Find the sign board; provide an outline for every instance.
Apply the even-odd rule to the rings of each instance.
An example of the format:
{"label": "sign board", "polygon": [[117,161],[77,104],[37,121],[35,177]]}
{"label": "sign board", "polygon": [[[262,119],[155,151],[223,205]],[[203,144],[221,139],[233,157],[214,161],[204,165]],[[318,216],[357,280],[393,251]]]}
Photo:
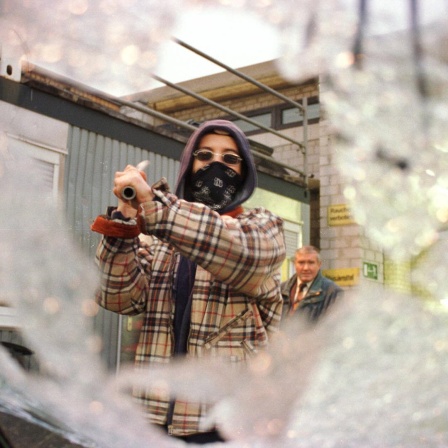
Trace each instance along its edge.
{"label": "sign board", "polygon": [[363,276],[370,279],[378,280],[378,265],[374,263],[368,262],[363,262]]}
{"label": "sign board", "polygon": [[329,226],[337,226],[355,224],[355,222],[352,217],[349,206],[346,204],[340,204],[336,205],[332,205],[328,206],[327,213],[327,221]]}
{"label": "sign board", "polygon": [[340,286],[353,286],[359,284],[360,268],[344,268],[342,269],[335,269],[323,270],[322,273],[324,276],[332,280]]}

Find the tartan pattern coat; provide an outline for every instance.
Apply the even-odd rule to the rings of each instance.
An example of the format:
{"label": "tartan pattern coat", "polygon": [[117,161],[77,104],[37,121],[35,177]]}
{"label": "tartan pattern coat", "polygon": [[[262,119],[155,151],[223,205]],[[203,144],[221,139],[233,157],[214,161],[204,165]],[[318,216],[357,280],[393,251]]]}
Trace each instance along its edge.
{"label": "tartan pattern coat", "polygon": [[[209,356],[223,357],[236,362],[244,361],[252,352],[267,346],[270,334],[278,331],[282,310],[282,299],[280,291],[280,267],[285,257],[285,250],[282,219],[263,208],[248,210],[234,218],[214,212],[202,204],[187,202],[161,188],[152,188],[158,199],[142,204],[138,219],[143,233],[151,236],[152,242],[148,244],[138,238],[118,238],[104,235],[97,249],[96,260],[102,274],[102,280],[97,299],[101,306],[114,312],[127,315],[143,314],[144,319],[136,354],[136,364],[167,363],[172,357],[174,347],[173,334],[174,305],[173,292],[180,255],[186,256],[198,264],[191,298],[192,302],[190,330],[187,346],[188,356],[200,357]],[[201,419],[207,411],[207,404],[176,400],[171,431],[175,435],[187,435],[200,432]],[[154,391],[139,391],[137,399],[143,404],[152,423],[166,425],[170,398]]]}

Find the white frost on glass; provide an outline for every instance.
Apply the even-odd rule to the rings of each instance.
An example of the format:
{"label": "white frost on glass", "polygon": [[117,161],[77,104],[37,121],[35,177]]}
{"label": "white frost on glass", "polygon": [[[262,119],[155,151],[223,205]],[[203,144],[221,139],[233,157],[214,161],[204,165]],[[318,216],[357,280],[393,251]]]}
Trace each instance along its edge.
{"label": "white frost on glass", "polygon": [[45,0],[6,2],[0,18],[0,38],[3,48],[31,63],[35,63],[54,72],[74,79],[96,89],[119,96],[146,89],[151,85],[151,74],[157,63],[157,50],[160,43],[169,38],[170,33],[181,5],[179,0],[166,0],[162,2],[155,0],[107,0],[99,1],[77,0],[64,0],[56,2],[49,2]]}
{"label": "white frost on glass", "polygon": [[[73,242],[57,210],[21,180],[33,177],[28,165],[15,172],[5,153],[1,163],[0,232],[2,294],[18,312],[25,340],[36,353],[42,368],[42,374],[23,374],[0,346],[0,404],[16,413],[29,409],[57,426],[69,438],[87,446],[114,447],[179,446],[177,442],[149,426],[128,396],[130,384],[164,384],[180,395],[201,395],[215,404],[209,423],[218,422],[234,447],[328,447],[447,446],[448,440],[446,393],[448,325],[443,306],[448,288],[445,265],[447,242],[448,202],[446,74],[446,11],[438,1],[418,2],[424,12],[438,11],[437,21],[422,28],[422,73],[427,89],[425,97],[417,91],[418,79],[408,28],[401,30],[406,10],[397,11],[395,2],[369,12],[370,25],[375,32],[395,29],[398,34],[374,37],[366,32],[358,67],[353,62],[353,44],[358,28],[357,1],[274,2],[254,0],[245,2],[225,2],[231,7],[247,8],[279,27],[284,52],[278,67],[286,77],[298,81],[318,72],[322,73],[322,103],[335,130],[338,168],[347,182],[345,194],[367,235],[392,257],[404,259],[418,255],[413,278],[425,286],[434,299],[423,300],[397,294],[385,288],[371,289],[363,286],[315,330],[297,325],[284,329],[269,351],[251,360],[248,371],[237,371],[226,365],[188,363],[154,370],[146,376],[124,370],[117,378],[106,371],[98,355],[101,343],[92,332],[92,319],[97,309],[92,299],[98,278]],[[148,2],[109,0],[96,2],[80,1],[6,3],[0,19],[1,39],[18,54],[92,86],[125,93],[146,88],[149,75],[157,62],[157,47],[167,36],[182,8],[199,2]]]}
{"label": "white frost on glass", "polygon": [[[3,381],[13,387],[15,396],[23,396],[25,405],[34,408],[53,423],[69,433],[78,434],[83,439],[95,441],[100,446],[113,447],[134,446],[149,446],[154,442],[161,446],[167,446],[159,433],[150,429],[147,422],[136,409],[129,396],[117,390],[114,377],[107,372],[99,357],[101,342],[93,332],[93,318],[98,308],[93,299],[98,280],[96,269],[92,269],[92,262],[82,254],[65,227],[64,220],[50,198],[35,193],[44,190],[36,180],[32,160],[25,159],[17,161],[10,160],[3,147],[1,163],[2,196],[0,202],[0,253],[0,282],[2,286],[2,296],[17,312],[22,334],[27,344],[35,353],[40,365],[40,373],[26,376],[17,374],[11,366],[1,372],[0,377]],[[9,395],[9,388],[2,388],[0,393]]]}

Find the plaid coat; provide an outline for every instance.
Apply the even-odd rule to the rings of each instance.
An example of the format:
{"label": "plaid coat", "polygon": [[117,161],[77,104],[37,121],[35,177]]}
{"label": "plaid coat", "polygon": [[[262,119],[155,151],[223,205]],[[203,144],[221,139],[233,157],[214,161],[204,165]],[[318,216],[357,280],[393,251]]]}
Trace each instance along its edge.
{"label": "plaid coat", "polygon": [[[175,195],[157,190],[153,190],[159,199],[141,205],[141,217],[145,233],[153,237],[150,245],[137,238],[122,239],[104,236],[98,247],[96,259],[102,273],[102,285],[97,298],[102,307],[121,314],[134,315],[143,313],[144,319],[136,354],[136,364],[169,362],[173,352],[173,328],[174,309],[173,290],[180,254],[196,262],[197,266],[192,295],[191,322],[187,348],[189,357],[218,356],[237,361],[244,361],[251,352],[266,346],[270,334],[278,329],[282,308],[280,289],[280,266],[285,257],[282,219],[262,208],[248,210],[236,217],[222,216],[203,205],[178,199]],[[206,411],[207,405],[176,400],[175,404],[171,432],[176,435],[186,435],[199,432],[200,419]],[[138,398],[145,407],[153,424],[166,425],[170,398],[148,391],[140,393]]]}

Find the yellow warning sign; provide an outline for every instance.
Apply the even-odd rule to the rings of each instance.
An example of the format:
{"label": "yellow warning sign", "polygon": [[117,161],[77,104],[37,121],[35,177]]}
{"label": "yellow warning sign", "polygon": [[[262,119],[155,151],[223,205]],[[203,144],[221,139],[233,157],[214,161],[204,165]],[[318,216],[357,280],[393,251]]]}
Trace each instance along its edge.
{"label": "yellow warning sign", "polygon": [[339,226],[343,225],[356,224],[352,217],[349,206],[346,204],[339,204],[337,205],[332,205],[328,206],[327,213],[327,221],[329,226]]}
{"label": "yellow warning sign", "polygon": [[324,276],[332,280],[340,286],[350,286],[357,285],[359,282],[360,272],[360,268],[344,268],[340,269],[335,269],[323,270],[322,273]]}

